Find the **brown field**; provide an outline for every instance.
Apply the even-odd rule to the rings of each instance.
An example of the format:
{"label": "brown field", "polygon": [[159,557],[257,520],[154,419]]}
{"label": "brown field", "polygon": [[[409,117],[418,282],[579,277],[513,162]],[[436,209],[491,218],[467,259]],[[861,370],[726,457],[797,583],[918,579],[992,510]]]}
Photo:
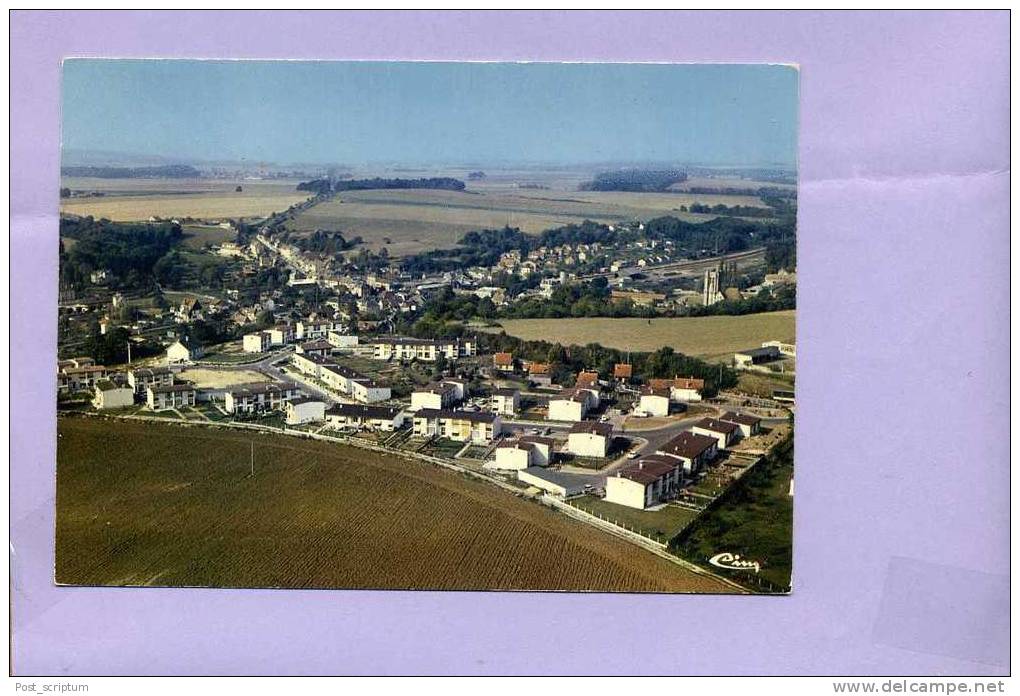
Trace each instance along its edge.
{"label": "brown field", "polygon": [[[107,194],[102,197],[62,199],[60,205],[61,212],[84,216],[103,217],[116,221],[135,221],[146,220],[151,216],[166,218],[187,217],[206,219],[260,217],[285,210],[289,206],[308,199],[309,193],[295,191],[297,181],[269,180],[165,179],[102,179],[69,177],[62,180],[61,185],[77,190],[101,191]],[[234,190],[239,184],[244,190],[238,193]]]}
{"label": "brown field", "polygon": [[[679,352],[708,359],[728,360],[735,351],[759,346],[763,341],[774,340],[795,342],[795,310],[737,316],[717,316],[645,319],[633,318],[516,319],[499,321],[505,333],[527,340],[545,340],[566,345],[596,343],[621,350],[650,351],[666,346],[672,347]],[[486,330],[498,332],[501,328],[495,327]]]}
{"label": "brown field", "polygon": [[[377,250],[385,245],[391,256],[403,256],[431,249],[453,247],[467,231],[510,225],[532,233],[588,219],[608,223],[630,220],[644,220],[667,214],[694,221],[712,219],[712,215],[697,215],[679,212],[679,207],[695,200],[725,201],[729,204],[760,202],[756,198],[740,196],[691,196],[687,194],[654,194],[541,190],[523,190],[489,185],[462,192],[430,190],[385,190],[344,192],[333,199],[302,212],[288,226],[297,232],[310,232],[319,229],[338,229],[348,237],[362,236],[369,248]],[[389,238],[392,244],[386,245],[383,238]]]}
{"label": "brown field", "polygon": [[[319,588],[580,590],[679,592],[727,592],[733,589],[710,576],[695,574],[639,548],[491,486],[425,464],[375,455],[366,451],[284,437],[164,425],[63,418],[58,424],[56,582],[63,584]],[[249,447],[256,440],[256,476],[249,477]]]}
{"label": "brown field", "polygon": [[710,187],[720,189],[756,189],[762,187],[766,187],[786,189],[796,189],[796,184],[790,184],[744,179],[733,177],[691,177],[690,179],[673,187],[677,190],[686,190],[692,187]]}
{"label": "brown field", "polygon": [[217,370],[198,368],[187,368],[179,374],[180,379],[194,383],[198,388],[215,389],[220,389],[253,383],[269,381],[269,376],[254,370]]}

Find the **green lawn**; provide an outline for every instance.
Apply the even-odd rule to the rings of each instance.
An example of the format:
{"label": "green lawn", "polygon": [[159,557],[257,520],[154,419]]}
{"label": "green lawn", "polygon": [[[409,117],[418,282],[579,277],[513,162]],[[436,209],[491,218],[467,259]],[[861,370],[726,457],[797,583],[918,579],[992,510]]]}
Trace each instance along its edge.
{"label": "green lawn", "polygon": [[[759,562],[762,566],[759,574],[742,571],[721,571],[733,580],[744,583],[755,589],[762,589],[753,580],[760,577],[780,590],[789,587],[792,567],[792,520],[793,498],[788,494],[793,471],[793,434],[779,445],[765,461],[734,484],[717,505],[703,515],[671,543],[671,550],[691,561],[706,566],[709,558],[723,552],[738,554],[745,559]],[[721,572],[713,567],[713,572]]]}
{"label": "green lawn", "polygon": [[594,496],[585,496],[568,501],[574,506],[620,525],[639,532],[664,543],[677,534],[697,516],[696,512],[673,505],[668,505],[658,510],[640,510],[612,503]]}

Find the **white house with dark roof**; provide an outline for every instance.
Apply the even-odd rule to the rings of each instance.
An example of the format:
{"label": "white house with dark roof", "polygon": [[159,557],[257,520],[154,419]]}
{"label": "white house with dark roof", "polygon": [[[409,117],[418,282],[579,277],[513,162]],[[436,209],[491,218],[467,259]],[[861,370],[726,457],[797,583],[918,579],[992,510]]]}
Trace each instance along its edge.
{"label": "white house with dark roof", "polygon": [[195,341],[184,338],[175,342],[168,347],[166,351],[166,359],[168,364],[187,364],[199,359],[204,356],[204,351],[201,345]]}
{"label": "white house with dark roof", "polygon": [[741,433],[738,425],[728,421],[709,418],[703,418],[690,427],[690,430],[695,433],[715,438],[717,441],[720,449],[726,448],[741,438]]}
{"label": "white house with dark roof", "polygon": [[337,404],[325,411],[325,418],[333,427],[371,430],[392,431],[402,426],[405,421],[405,415],[400,408],[383,406],[376,406],[357,404]]}
{"label": "white house with dark roof", "polygon": [[460,385],[445,381],[430,384],[416,389],[411,395],[411,410],[418,410],[423,408],[440,409],[448,409],[461,399],[457,396],[461,392]]}
{"label": "white house with dark roof", "polygon": [[502,415],[512,417],[516,417],[520,408],[520,390],[511,388],[502,388],[493,390],[491,395],[490,404],[492,412]]}
{"label": "white house with dark roof", "polygon": [[610,448],[613,436],[613,430],[611,424],[584,421],[576,423],[571,427],[568,435],[567,448],[574,455],[584,457],[605,458]]}
{"label": "white house with dark roof", "polygon": [[149,386],[146,390],[146,403],[148,408],[153,411],[161,411],[190,406],[194,406],[196,402],[197,392],[194,386],[190,384],[172,384],[160,386]]}
{"label": "white house with dark roof", "polygon": [[597,396],[593,390],[582,388],[568,389],[548,401],[548,419],[559,421],[583,421],[589,410],[597,406]]}
{"label": "white house with dark roof", "polygon": [[553,460],[556,441],[549,437],[534,435],[523,435],[518,438],[519,441],[530,444],[534,446],[534,461],[536,466],[548,466]]}
{"label": "white house with dark roof", "polygon": [[284,406],[285,422],[289,425],[295,425],[321,421],[325,420],[325,413],[326,403],[320,399],[308,397],[297,397],[285,402]]}
{"label": "white house with dark roof", "polygon": [[381,384],[367,377],[358,377],[350,380],[350,395],[358,401],[364,403],[375,403],[391,399],[391,391],[390,387]]}
{"label": "white house with dark roof", "polygon": [[285,382],[279,383],[262,383],[234,389],[226,392],[224,402],[224,409],[229,413],[250,413],[281,409],[286,402],[301,395],[296,384]]}
{"label": "white house with dark roof", "polygon": [[129,386],[123,383],[116,383],[108,379],[101,379],[96,382],[94,389],[93,406],[98,410],[104,410],[127,407],[134,404],[134,390]]}
{"label": "white house with dark roof", "polygon": [[743,438],[751,437],[760,433],[761,429],[762,418],[751,414],[740,412],[728,411],[721,416],[721,420],[733,423],[737,425]]}
{"label": "white house with dark roof", "polygon": [[638,406],[640,410],[652,416],[668,416],[670,411],[670,402],[671,404],[670,391],[667,389],[659,389],[649,386],[643,388],[640,397]]}
{"label": "white house with dark roof", "polygon": [[496,448],[495,460],[485,464],[485,468],[501,470],[520,470],[539,465],[536,461],[536,445],[518,440],[499,442]]}
{"label": "white house with dark roof", "polygon": [[605,501],[637,509],[646,509],[665,502],[675,496],[681,485],[680,468],[676,462],[669,462],[668,458],[654,456],[640,459],[624,466],[614,474],[607,477],[605,485]]}
{"label": "white house with dark roof", "polygon": [[309,355],[313,355],[321,357],[327,357],[331,354],[333,346],[326,339],[317,339],[298,344],[295,350],[295,354]]}
{"label": "white house with dark roof", "polygon": [[159,366],[150,368],[138,368],[128,371],[127,376],[127,381],[136,394],[145,396],[147,388],[152,387],[169,386],[174,384],[175,375],[168,367]]}
{"label": "white house with dark roof", "polygon": [[685,430],[657,449],[656,454],[671,457],[679,461],[684,471],[689,474],[694,474],[704,469],[718,454],[718,440],[715,438]]}

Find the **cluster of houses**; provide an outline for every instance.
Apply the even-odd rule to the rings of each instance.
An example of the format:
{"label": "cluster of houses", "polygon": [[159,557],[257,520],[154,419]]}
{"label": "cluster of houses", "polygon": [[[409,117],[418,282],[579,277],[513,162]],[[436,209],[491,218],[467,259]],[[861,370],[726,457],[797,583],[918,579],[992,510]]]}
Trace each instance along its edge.
{"label": "cluster of houses", "polygon": [[366,404],[377,403],[391,399],[391,388],[384,385],[347,367],[324,355],[313,352],[304,351],[295,353],[291,358],[291,365],[301,373],[320,382],[333,392]]}
{"label": "cluster of houses", "polygon": [[650,379],[642,389],[638,404],[638,415],[661,416],[668,416],[673,404],[695,402],[702,400],[701,394],[705,387],[704,380],[695,378],[678,376],[671,379]]}
{"label": "cluster of houses", "polygon": [[718,419],[704,418],[649,454],[627,463],[606,479],[605,501],[639,509],[646,509],[666,502],[674,498],[686,484],[694,479],[719,453],[740,439],[758,434],[761,427],[761,418],[746,413],[728,412]]}

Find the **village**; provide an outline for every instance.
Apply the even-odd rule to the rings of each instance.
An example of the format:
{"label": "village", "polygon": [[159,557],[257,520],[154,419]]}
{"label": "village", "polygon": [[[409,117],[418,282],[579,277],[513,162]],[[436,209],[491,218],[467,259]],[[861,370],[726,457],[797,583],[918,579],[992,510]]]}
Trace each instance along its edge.
{"label": "village", "polygon": [[[585,516],[619,526],[660,545],[704,509],[789,432],[792,404],[778,400],[751,400],[723,393],[704,399],[705,380],[692,377],[644,378],[627,363],[616,363],[608,373],[582,369],[565,386],[553,382],[554,365],[500,352],[480,356],[476,338],[434,339],[356,333],[356,323],[313,316],[245,335],[231,347],[218,346],[213,354],[185,338],[173,341],[163,355],[116,367],[103,366],[86,357],[62,359],[57,363],[58,402],[75,398],[78,411],[117,417],[215,427],[246,427],[294,435],[325,438],[441,462],[548,502],[570,505]],[[795,353],[794,345],[769,342],[733,355],[733,362],[746,368]],[[419,383],[395,393],[392,381],[397,376],[417,375]],[[201,303],[191,302],[177,312],[201,311]],[[636,519],[628,510],[646,514]]]}
{"label": "village", "polygon": [[[791,432],[793,389],[762,398],[707,389],[704,377],[636,373],[629,361],[569,371],[555,361],[530,359],[504,350],[480,351],[485,334],[464,333],[454,338],[425,338],[396,333],[440,297],[468,297],[496,308],[552,298],[559,288],[605,286],[610,302],[654,314],[741,300],[796,285],[795,272],[763,273],[761,247],[727,254],[680,250],[672,241],[646,238],[644,222],[619,223],[594,232],[629,234],[630,242],[562,244],[501,252],[492,265],[416,275],[377,256],[334,253],[342,238],[316,232],[314,244],[281,231],[280,223],[309,202],[254,224],[214,220],[197,221],[232,236],[203,251],[222,260],[233,275],[221,293],[164,291],[162,309],[121,290],[113,273],[92,271],[89,288],[61,295],[61,354],[57,375],[58,407],[125,418],[217,427],[240,427],[343,442],[452,467],[549,504],[563,506],[584,521],[619,529],[661,548]],[[795,345],[768,340],[733,354],[728,363],[739,371],[771,373],[793,368]],[[126,360],[108,366],[75,352],[96,322],[101,339],[127,345]],[[151,219],[149,225],[196,225],[196,221]]]}

